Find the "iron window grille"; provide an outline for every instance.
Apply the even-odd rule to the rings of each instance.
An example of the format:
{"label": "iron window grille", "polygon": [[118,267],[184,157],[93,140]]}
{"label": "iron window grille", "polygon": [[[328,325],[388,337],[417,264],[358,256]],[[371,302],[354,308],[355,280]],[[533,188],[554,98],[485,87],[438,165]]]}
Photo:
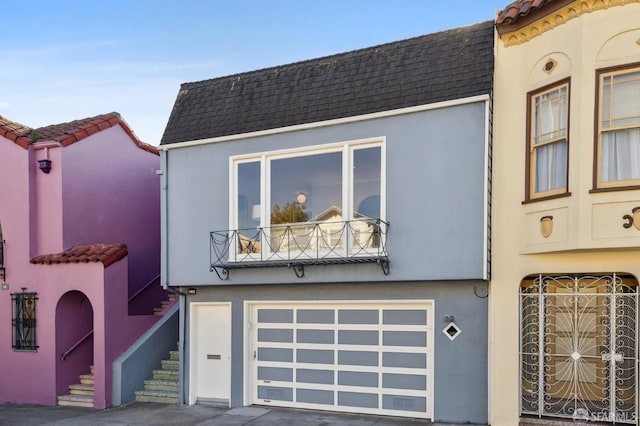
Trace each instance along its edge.
{"label": "iron window grille", "polygon": [[16,350],[29,350],[33,351],[38,349],[36,338],[36,303],[38,299],[37,293],[31,292],[25,292],[23,288],[23,292],[11,294],[13,311],[12,327],[13,331],[12,348]]}

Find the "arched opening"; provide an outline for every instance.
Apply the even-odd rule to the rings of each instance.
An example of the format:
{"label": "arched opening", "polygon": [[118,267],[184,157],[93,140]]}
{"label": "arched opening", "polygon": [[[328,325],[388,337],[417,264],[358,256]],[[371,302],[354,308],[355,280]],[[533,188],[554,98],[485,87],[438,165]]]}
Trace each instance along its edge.
{"label": "arched opening", "polygon": [[93,363],[93,308],[87,296],[79,291],[71,291],[64,294],[59,300],[56,307],[55,321],[56,337],[56,374],[56,395],[67,394],[69,385],[78,383],[79,375],[88,373],[90,367]]}
{"label": "arched opening", "polygon": [[542,274],[525,277],[520,286],[520,323],[521,409],[523,415],[558,417],[586,420],[612,421],[616,423],[635,423],[637,412],[636,394],[638,349],[638,280],[625,272],[605,274],[568,274],[562,275]]}

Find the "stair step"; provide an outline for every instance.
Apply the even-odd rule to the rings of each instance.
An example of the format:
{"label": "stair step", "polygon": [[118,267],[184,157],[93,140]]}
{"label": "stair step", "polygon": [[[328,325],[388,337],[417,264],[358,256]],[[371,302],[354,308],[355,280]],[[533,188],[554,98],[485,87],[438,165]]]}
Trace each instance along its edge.
{"label": "stair step", "polygon": [[170,380],[144,380],[144,391],[157,391],[174,392],[178,392],[179,388],[179,382]]}
{"label": "stair step", "polygon": [[160,302],[162,303],[161,304],[162,308],[164,308],[168,306],[168,305],[172,302],[168,300],[164,300]]}
{"label": "stair step", "polygon": [[178,351],[170,351],[170,360],[177,361],[181,360],[180,359],[180,352]]}
{"label": "stair step", "polygon": [[94,375],[92,374],[84,374],[79,376],[80,378],[80,383],[83,384],[94,384]]}
{"label": "stair step", "polygon": [[154,315],[160,315],[161,313],[164,309],[165,308],[159,307],[154,307],[153,310]]}
{"label": "stair step", "polygon": [[150,391],[135,391],[135,397],[136,401],[145,402],[154,402],[160,403],[179,404],[179,394],[176,392]]}
{"label": "stair step", "polygon": [[93,396],[83,395],[63,395],[57,397],[57,404],[60,406],[90,407],[94,407]]}
{"label": "stair step", "polygon": [[168,300],[171,302],[174,302],[172,301],[176,300],[176,295],[172,293],[171,292],[168,296]]}
{"label": "stair step", "polygon": [[153,370],[153,379],[158,380],[175,380],[175,381],[179,380],[179,371],[175,370]]}
{"label": "stair step", "polygon": [[161,361],[162,369],[165,370],[175,370],[175,371],[179,370],[179,361],[175,360],[163,360]]}
{"label": "stair step", "polygon": [[70,394],[75,395],[89,395],[93,396],[94,394],[94,387],[93,385],[83,384],[74,384],[69,386],[69,390]]}

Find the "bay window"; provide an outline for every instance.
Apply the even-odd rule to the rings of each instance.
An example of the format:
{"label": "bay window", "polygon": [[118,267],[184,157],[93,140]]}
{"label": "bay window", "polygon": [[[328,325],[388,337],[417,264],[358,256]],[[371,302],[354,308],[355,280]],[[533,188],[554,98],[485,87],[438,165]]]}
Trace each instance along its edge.
{"label": "bay window", "polygon": [[596,175],[595,188],[608,188],[636,186],[640,186],[640,66],[636,65],[632,67],[602,70],[598,71],[598,115]]}
{"label": "bay window", "polygon": [[568,193],[567,179],[568,175],[568,151],[569,147],[568,130],[569,102],[569,81],[567,80],[529,94],[528,108],[529,126],[527,141],[529,156],[527,163],[528,184],[526,188],[526,196],[527,200],[535,199]]}

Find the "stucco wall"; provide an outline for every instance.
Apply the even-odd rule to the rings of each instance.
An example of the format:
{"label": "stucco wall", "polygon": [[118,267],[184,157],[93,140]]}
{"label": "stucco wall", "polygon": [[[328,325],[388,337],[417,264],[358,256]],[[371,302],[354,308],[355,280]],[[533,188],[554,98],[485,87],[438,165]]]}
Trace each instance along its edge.
{"label": "stucco wall", "polygon": [[[538,273],[598,273],[625,272],[640,276],[637,260],[640,253],[640,233],[634,228],[624,229],[622,217],[640,202],[640,190],[593,193],[594,131],[596,69],[640,61],[640,45],[635,41],[640,39],[640,3],[634,3],[585,13],[556,26],[523,44],[507,47],[498,39],[494,98],[493,181],[493,246],[490,317],[491,331],[491,423],[495,425],[517,425],[519,413],[519,285],[526,275]],[[526,111],[527,93],[570,76],[569,169],[568,189],[571,195],[561,198],[524,204],[526,144]],[[546,215],[554,216],[554,231],[547,239],[541,236],[540,218]],[[544,72],[544,65],[551,59],[557,63],[551,73]]]}
{"label": "stucco wall", "polygon": [[[223,284],[214,273],[209,271],[209,232],[229,229],[229,156],[318,145],[377,137],[386,137],[386,218],[390,225],[387,244],[391,265],[391,275],[382,275],[379,267],[371,265],[349,265],[326,267],[307,267],[304,281],[313,280],[320,282],[351,281],[371,282],[376,281],[442,279],[483,279],[485,263],[485,151],[487,139],[486,101],[395,116],[246,139],[173,149],[164,152],[164,201],[166,205],[163,234],[164,281],[169,285],[218,285]],[[269,268],[257,270],[233,270],[228,284],[299,282],[290,270]]]}
{"label": "stucco wall", "polygon": [[[243,365],[243,354],[250,349],[244,347],[244,301],[314,301],[329,300],[333,301],[364,300],[433,300],[435,308],[434,323],[434,412],[436,421],[487,423],[487,312],[488,304],[486,296],[488,291],[486,282],[470,280],[403,283],[399,282],[379,283],[322,284],[318,283],[264,286],[205,287],[197,289],[197,294],[187,296],[186,304],[187,309],[180,314],[189,318],[189,304],[193,302],[232,302],[232,339],[231,406],[243,405]],[[462,332],[453,342],[442,331],[446,324],[444,315],[453,315]],[[187,345],[184,359],[187,364],[183,376],[185,389],[189,389],[189,346]],[[189,335],[189,327],[182,331]]]}
{"label": "stucco wall", "polygon": [[124,242],[128,245],[130,295],[160,273],[160,204],[159,177],[156,173],[160,166],[159,156],[139,148],[120,126],[114,126],[90,136],[84,140],[64,148],[62,161],[63,173],[62,182],[64,190],[62,198],[64,206],[64,248],[79,244]]}

